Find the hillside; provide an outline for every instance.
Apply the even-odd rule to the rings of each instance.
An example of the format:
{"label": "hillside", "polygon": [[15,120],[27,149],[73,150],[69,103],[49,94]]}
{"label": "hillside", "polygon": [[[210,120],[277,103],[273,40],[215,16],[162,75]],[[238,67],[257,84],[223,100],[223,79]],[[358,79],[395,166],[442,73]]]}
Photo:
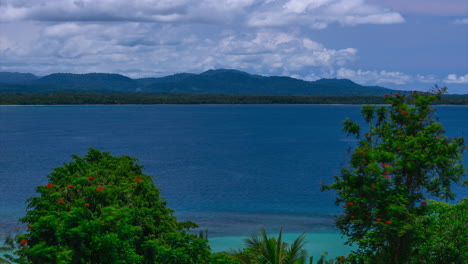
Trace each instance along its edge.
{"label": "hillside", "polygon": [[7,72],[0,72],[0,82],[3,83],[20,83],[32,81],[37,79],[40,78],[30,73]]}
{"label": "hillside", "polygon": [[138,83],[134,80],[125,76],[117,74],[99,73],[78,74],[62,73],[55,73],[41,78],[34,81],[31,83],[38,84],[45,84],[60,85],[78,88],[85,88],[99,90],[107,90],[118,91],[135,92],[137,87],[138,87]]}
{"label": "hillside", "polygon": [[10,73],[0,73],[0,92],[7,93],[45,93],[66,91],[79,92],[98,92],[102,93],[115,92],[166,93],[207,94],[284,95],[381,95],[397,91],[375,86],[363,86],[346,79],[323,79],[315,81],[307,81],[288,77],[255,75],[240,71],[225,69],[218,70],[210,70],[199,74],[181,73],[163,77],[134,79],[118,74],[100,73],[77,74],[65,73],[55,73],[39,78],[33,78],[33,74],[13,75],[18,76],[13,82]]}

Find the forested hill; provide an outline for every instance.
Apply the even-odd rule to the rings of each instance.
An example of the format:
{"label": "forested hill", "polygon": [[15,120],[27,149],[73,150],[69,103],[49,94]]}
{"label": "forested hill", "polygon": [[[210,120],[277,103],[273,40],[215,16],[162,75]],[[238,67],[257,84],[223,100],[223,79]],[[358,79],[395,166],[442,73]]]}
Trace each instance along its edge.
{"label": "forested hill", "polygon": [[181,73],[164,77],[133,79],[118,74],[98,73],[81,74],[59,73],[51,74],[40,78],[31,74],[13,73],[0,73],[0,92],[7,93],[40,93],[63,92],[122,92],[161,93],[220,94],[271,95],[381,95],[398,91],[376,86],[363,86],[346,79],[323,79],[315,81],[306,81],[289,77],[255,75],[235,70],[219,69],[221,70],[210,70],[199,74]]}
{"label": "forested hill", "polygon": [[30,73],[7,72],[0,72],[0,83],[22,83],[31,81],[39,79],[40,78]]}

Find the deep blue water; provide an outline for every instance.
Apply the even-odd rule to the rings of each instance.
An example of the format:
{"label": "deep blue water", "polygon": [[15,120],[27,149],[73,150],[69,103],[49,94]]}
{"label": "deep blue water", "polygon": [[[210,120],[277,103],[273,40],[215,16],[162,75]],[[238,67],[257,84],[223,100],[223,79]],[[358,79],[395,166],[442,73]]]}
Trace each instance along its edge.
{"label": "deep blue water", "polygon": [[[47,184],[46,176],[53,168],[71,160],[70,154],[84,155],[89,147],[110,151],[115,155],[128,155],[138,158],[146,174],[152,175],[155,182],[162,190],[162,194],[180,219],[194,221],[209,229],[210,236],[241,236],[256,230],[261,224],[276,232],[280,226],[284,226],[286,232],[337,232],[333,227],[333,217],[339,210],[334,204],[334,194],[330,192],[321,193],[318,181],[331,182],[342,166],[347,164],[347,151],[354,142],[341,131],[341,122],[347,117],[360,121],[360,106],[354,105],[126,105],[119,106],[0,106],[0,224],[4,226],[15,226],[17,219],[25,213],[25,200],[34,195],[34,186]],[[449,136],[468,136],[468,106],[439,106],[438,110],[440,119],[446,128]],[[466,196],[466,191],[459,190],[459,196]]]}

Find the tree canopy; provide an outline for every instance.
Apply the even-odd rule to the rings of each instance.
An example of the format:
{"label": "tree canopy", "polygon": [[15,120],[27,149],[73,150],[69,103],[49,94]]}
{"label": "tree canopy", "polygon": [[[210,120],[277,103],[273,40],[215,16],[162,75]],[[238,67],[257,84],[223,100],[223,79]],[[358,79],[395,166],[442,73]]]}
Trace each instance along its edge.
{"label": "tree canopy", "polygon": [[463,138],[450,138],[444,135],[444,129],[435,116],[435,110],[429,106],[436,100],[440,99],[445,90],[441,89],[430,93],[414,92],[410,95],[395,94],[384,96],[389,107],[363,106],[362,114],[367,124],[366,131],[353,121],[348,119],[344,121],[344,131],[357,137],[358,143],[350,158],[350,166],[342,169],[340,176],[335,177],[335,183],[323,187],[323,189],[335,189],[337,193],[336,203],[342,205],[345,211],[337,220],[337,225],[345,235],[349,237],[349,243],[360,246],[354,259],[360,263],[389,263],[400,264],[409,263],[412,257],[417,256],[418,247],[422,242],[421,220],[429,214],[427,207],[429,197],[452,200],[455,196],[451,185],[461,182],[464,171],[462,160],[462,154],[465,148]]}
{"label": "tree canopy", "polygon": [[128,156],[115,157],[106,152],[91,149],[84,157],[73,155],[74,160],[54,170],[48,177],[49,183],[36,188],[39,196],[28,199],[28,211],[21,221],[27,224],[28,229],[26,233],[15,238],[19,248],[15,253],[19,256],[15,261],[19,263],[167,263],[228,263],[229,261],[221,255],[211,254],[206,240],[197,237],[186,231],[197,225],[190,222],[178,222],[165,200],[160,197],[160,192],[149,176],[142,173],[142,166],[136,164],[136,159]]}

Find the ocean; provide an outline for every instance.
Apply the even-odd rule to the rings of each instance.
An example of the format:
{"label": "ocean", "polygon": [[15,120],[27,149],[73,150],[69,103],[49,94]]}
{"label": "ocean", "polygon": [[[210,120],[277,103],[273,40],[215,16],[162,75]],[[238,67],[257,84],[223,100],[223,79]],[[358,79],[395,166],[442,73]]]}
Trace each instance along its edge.
{"label": "ocean", "polygon": [[[341,131],[342,121],[347,117],[362,123],[359,105],[91,105],[75,105],[71,106],[0,106],[0,229],[7,230],[18,225],[17,221],[25,212],[25,202],[27,198],[35,195],[34,188],[47,183],[47,175],[55,168],[71,160],[70,154],[84,155],[90,147],[110,152],[114,155],[129,155],[139,159],[138,163],[144,166],[144,172],[152,176],[161,193],[180,220],[190,220],[199,224],[201,229],[207,229],[213,252],[239,248],[243,246],[242,239],[264,227],[274,236],[282,227],[286,238],[292,240],[301,233],[307,233],[307,249],[314,257],[326,250],[332,256],[347,254],[351,249],[343,244],[344,240],[334,226],[334,217],[342,211],[334,203],[335,196],[334,192],[321,192],[319,182],[331,183],[342,167],[348,165],[349,151],[356,142]],[[437,106],[438,116],[446,129],[449,136],[464,137],[468,134],[468,106]],[[457,186],[458,198],[466,197],[467,191]],[[468,168],[467,157],[464,164]]]}

